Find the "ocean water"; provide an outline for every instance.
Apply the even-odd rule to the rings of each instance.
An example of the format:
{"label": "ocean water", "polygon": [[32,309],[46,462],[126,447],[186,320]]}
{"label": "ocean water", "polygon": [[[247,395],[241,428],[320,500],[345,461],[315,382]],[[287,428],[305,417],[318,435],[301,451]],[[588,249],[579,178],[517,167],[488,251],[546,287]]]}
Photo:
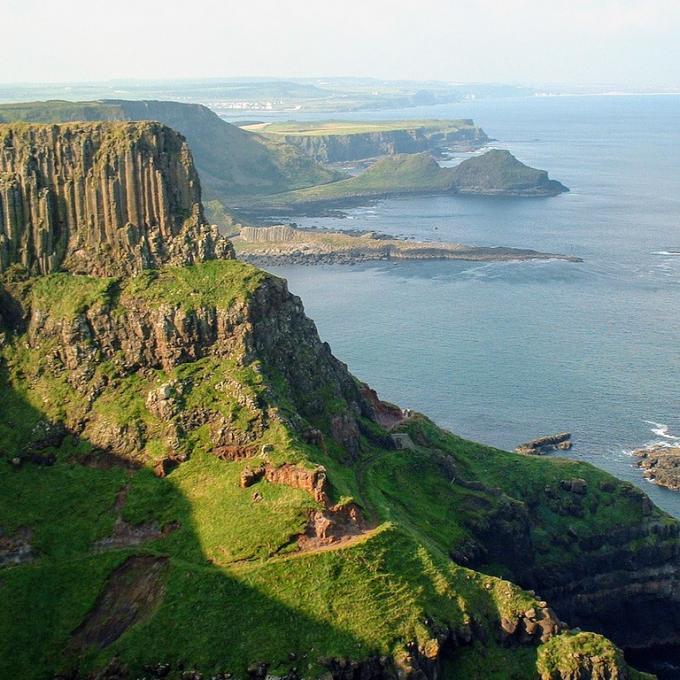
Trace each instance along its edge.
{"label": "ocean water", "polygon": [[640,486],[662,507],[680,518],[680,492],[665,491],[644,480],[629,451],[654,442],[680,442],[680,96],[593,96],[474,101],[452,105],[368,114],[364,118],[439,117],[473,117],[499,145],[572,188],[568,194],[546,199],[519,199],[425,196],[391,199],[348,210],[346,218],[298,218],[299,225],[376,230],[419,239],[520,247],[581,256],[583,264],[556,261],[496,263],[428,262],[342,266],[269,268],[287,279],[336,355],[385,399],[426,413],[440,424],[465,437],[508,449],[527,439],[564,430],[574,433],[573,457],[586,460]]}

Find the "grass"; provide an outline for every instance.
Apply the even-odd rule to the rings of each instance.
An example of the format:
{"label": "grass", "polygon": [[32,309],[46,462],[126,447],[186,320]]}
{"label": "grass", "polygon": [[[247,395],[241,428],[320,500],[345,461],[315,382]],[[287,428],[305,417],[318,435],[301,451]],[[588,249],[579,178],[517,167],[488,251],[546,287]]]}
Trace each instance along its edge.
{"label": "grass", "polygon": [[260,208],[267,205],[283,207],[298,204],[341,201],[365,197],[413,193],[464,193],[488,195],[548,195],[566,190],[559,182],[548,180],[547,173],[527,166],[519,161],[507,151],[491,150],[482,155],[474,156],[451,168],[440,166],[428,153],[412,154],[397,154],[380,158],[361,174],[353,177],[272,196],[262,197],[251,202],[251,207]]}
{"label": "grass", "polygon": [[444,192],[450,190],[452,185],[452,173],[450,169],[441,168],[429,154],[399,154],[379,159],[360,175],[334,182],[302,189],[261,199],[261,204],[269,202],[275,205],[288,205],[298,203],[310,203],[322,201],[333,201],[362,196],[379,196],[393,193]]}
{"label": "grass", "polygon": [[137,299],[152,306],[166,305],[179,307],[185,311],[206,307],[228,308],[235,300],[244,298],[256,290],[266,279],[267,275],[254,267],[235,260],[215,260],[197,265],[159,270],[148,270],[128,281],[121,291],[121,303]]}
{"label": "grass", "polygon": [[297,136],[326,136],[335,135],[339,136],[370,133],[421,130],[425,132],[455,131],[465,128],[474,128],[472,121],[468,119],[441,120],[433,119],[390,121],[353,121],[335,120],[313,121],[292,121],[265,123],[259,123],[243,126],[247,130],[274,135]]}
{"label": "grass", "polygon": [[[503,649],[497,641],[499,617],[515,617],[536,604],[536,597],[500,577],[516,568],[507,555],[495,553],[475,571],[450,560],[450,552],[494,529],[500,517],[511,528],[526,517],[537,557],[547,566],[567,566],[579,558],[578,547],[559,544],[553,538],[573,529],[580,538],[642,523],[643,497],[621,483],[606,492],[600,484],[613,478],[583,463],[520,456],[465,441],[416,416],[405,427],[418,447],[413,451],[395,451],[379,446],[384,431],[374,423],[362,422],[362,453],[352,461],[330,435],[329,418],[349,408],[332,380],[306,397],[321,399],[326,409],[307,421],[296,408],[300,396],[282,373],[256,359],[214,353],[167,368],[124,369],[119,356],[95,358],[96,371],[75,389],[54,358],[61,350],[57,334],[9,337],[0,354],[0,440],[4,459],[17,454],[34,438],[34,425],[49,417],[78,427],[79,438],[67,437],[56,452],[57,464],[47,467],[26,464],[17,470],[0,460],[0,516],[5,537],[29,527],[37,557],[32,563],[2,569],[0,621],[0,676],[39,679],[79,664],[84,673],[102,667],[115,653],[139,675],[146,664],[162,661],[198,667],[205,675],[228,670],[243,678],[250,663],[268,662],[270,674],[282,675],[295,665],[303,677],[319,677],[329,656],[360,661],[373,654],[404,660],[411,641],[424,648],[436,645],[437,630],[471,627],[484,633],[479,642],[452,655],[446,668],[463,677],[529,678],[555,668],[574,647],[569,638],[537,648]],[[220,309],[228,313],[262,287],[268,275],[234,260],[152,272],[124,281],[55,275],[21,285],[26,304],[60,331],[94,314],[125,324],[126,315],[167,305],[187,310]],[[294,553],[295,539],[319,505],[304,491],[263,481],[245,490],[238,485],[242,469],[259,461],[225,462],[212,455],[216,440],[211,418],[218,415],[236,435],[248,435],[258,449],[268,443],[270,464],[325,465],[334,502],[356,502],[376,530],[336,550]],[[72,633],[92,608],[111,571],[131,554],[168,555],[170,565],[159,610],[104,649],[90,648],[77,657],[68,644]],[[177,528],[134,549],[95,552],[94,543],[110,535],[118,514],[128,523]],[[144,432],[145,448],[117,456],[135,460],[140,467],[92,466],[93,449],[104,431],[118,438],[136,430]],[[183,386],[177,393],[178,414],[161,418],[146,406],[148,392],[172,381]],[[565,515],[560,480],[573,477],[586,479],[589,491],[579,499],[581,516]],[[173,431],[190,458],[161,479],[150,469],[167,451]],[[319,358],[309,346],[289,355],[287,370],[318,366]],[[325,448],[302,443],[298,434],[310,425],[324,430]],[[619,654],[609,642],[587,638],[593,655]],[[652,510],[651,520],[670,522],[659,510]],[[124,507],[114,505],[125,488]],[[631,556],[646,546],[630,544]]]}
{"label": "grass", "polygon": [[116,288],[116,278],[103,278],[58,273],[36,279],[32,287],[33,303],[37,308],[50,310],[50,317],[55,320],[70,319],[90,308],[107,306],[112,303]]}
{"label": "grass", "polygon": [[579,661],[584,657],[592,658],[593,672],[594,677],[613,677],[612,669],[623,667],[623,655],[611,642],[602,636],[591,633],[582,632],[575,634],[567,634],[554,638],[539,649],[537,666],[542,678],[567,677],[573,677],[579,674]]}

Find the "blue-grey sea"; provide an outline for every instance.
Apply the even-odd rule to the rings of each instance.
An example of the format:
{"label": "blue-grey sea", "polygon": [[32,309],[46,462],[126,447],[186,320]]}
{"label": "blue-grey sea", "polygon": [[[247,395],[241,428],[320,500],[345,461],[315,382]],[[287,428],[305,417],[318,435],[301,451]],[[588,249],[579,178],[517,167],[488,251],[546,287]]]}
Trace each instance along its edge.
{"label": "blue-grey sea", "polygon": [[494,263],[422,262],[349,266],[291,266],[270,269],[288,279],[291,290],[301,296],[322,337],[357,376],[374,386],[384,399],[424,412],[444,426],[465,437],[508,449],[529,438],[565,430],[574,434],[573,457],[586,460],[644,488],[657,504],[680,518],[680,493],[664,490],[643,479],[629,451],[653,442],[680,443],[680,96],[567,96],[471,101],[450,105],[348,116],[354,118],[472,117],[494,140],[493,145],[508,149],[527,164],[542,168],[572,189],[569,193],[548,199],[445,197],[396,198],[348,210],[346,218],[297,218],[299,225],[376,230],[401,236],[484,245],[505,245],[581,256],[583,264],[558,261]]}

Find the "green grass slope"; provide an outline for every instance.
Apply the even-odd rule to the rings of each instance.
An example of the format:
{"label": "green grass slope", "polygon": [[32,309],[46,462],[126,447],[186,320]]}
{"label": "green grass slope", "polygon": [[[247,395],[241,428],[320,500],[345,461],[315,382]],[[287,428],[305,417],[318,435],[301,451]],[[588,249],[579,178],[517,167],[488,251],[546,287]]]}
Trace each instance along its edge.
{"label": "green grass slope", "polygon": [[[111,664],[128,667],[132,677],[210,677],[229,672],[239,678],[287,675],[291,678],[347,677],[348,668],[364,677],[421,677],[443,663],[443,677],[567,680],[589,663],[600,668],[591,678],[633,678],[614,644],[591,633],[557,635],[548,641],[504,635],[500,625],[520,627],[546,608],[539,597],[506,579],[522,577],[530,555],[518,536],[529,530],[541,568],[567,564],[579,546],[555,542],[569,528],[582,537],[639,525],[645,517],[661,526],[675,523],[604,473],[580,462],[523,457],[461,440],[417,415],[398,426],[415,443],[411,450],[394,450],[385,429],[350,403],[353,384],[339,386],[345,370],[327,357],[311,326],[287,326],[300,309],[272,276],[235,260],[146,273],[132,279],[98,279],[60,274],[33,280],[11,271],[0,301],[0,429],[0,677],[37,679],[76,672],[86,674]],[[354,502],[366,521],[361,530],[334,543],[305,546],[300,541],[315,514],[349,507]],[[295,465],[296,475],[325,466],[329,500],[323,502],[302,487],[267,477],[244,489],[240,483],[244,470],[266,465],[277,471]],[[176,340],[162,350],[176,359],[160,362],[129,350],[137,334],[153,341],[145,319],[155,320],[154,332]],[[580,477],[588,484],[581,515],[569,518],[560,511],[560,481]],[[217,443],[224,431],[253,449],[246,458],[220,458]],[[161,477],[154,473],[170,448],[187,454]],[[48,436],[57,423],[67,424],[67,434],[56,439]],[[347,445],[349,425],[354,422],[357,447]],[[557,502],[545,495],[554,486]]]}
{"label": "green grass slope", "polygon": [[551,196],[568,190],[556,180],[550,180],[546,172],[532,168],[519,161],[509,152],[501,150],[491,150],[481,155],[471,157],[453,168],[441,167],[429,153],[409,154],[398,154],[381,158],[361,174],[350,178],[275,195],[259,198],[250,202],[251,207],[260,208],[268,206],[281,207],[319,203],[330,203],[396,194],[430,193],[434,194],[449,193],[507,196]]}

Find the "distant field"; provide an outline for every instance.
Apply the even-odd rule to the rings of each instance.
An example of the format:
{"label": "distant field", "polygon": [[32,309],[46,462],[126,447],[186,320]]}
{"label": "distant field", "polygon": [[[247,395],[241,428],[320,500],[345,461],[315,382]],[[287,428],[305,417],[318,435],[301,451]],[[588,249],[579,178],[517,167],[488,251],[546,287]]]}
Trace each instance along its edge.
{"label": "distant field", "polygon": [[439,120],[437,119],[414,119],[410,120],[390,121],[317,121],[308,122],[296,121],[265,123],[258,123],[242,126],[248,131],[282,135],[317,136],[362,134],[376,132],[392,132],[404,130],[425,129],[432,131],[458,130],[465,128],[473,128],[475,123],[470,119]]}

